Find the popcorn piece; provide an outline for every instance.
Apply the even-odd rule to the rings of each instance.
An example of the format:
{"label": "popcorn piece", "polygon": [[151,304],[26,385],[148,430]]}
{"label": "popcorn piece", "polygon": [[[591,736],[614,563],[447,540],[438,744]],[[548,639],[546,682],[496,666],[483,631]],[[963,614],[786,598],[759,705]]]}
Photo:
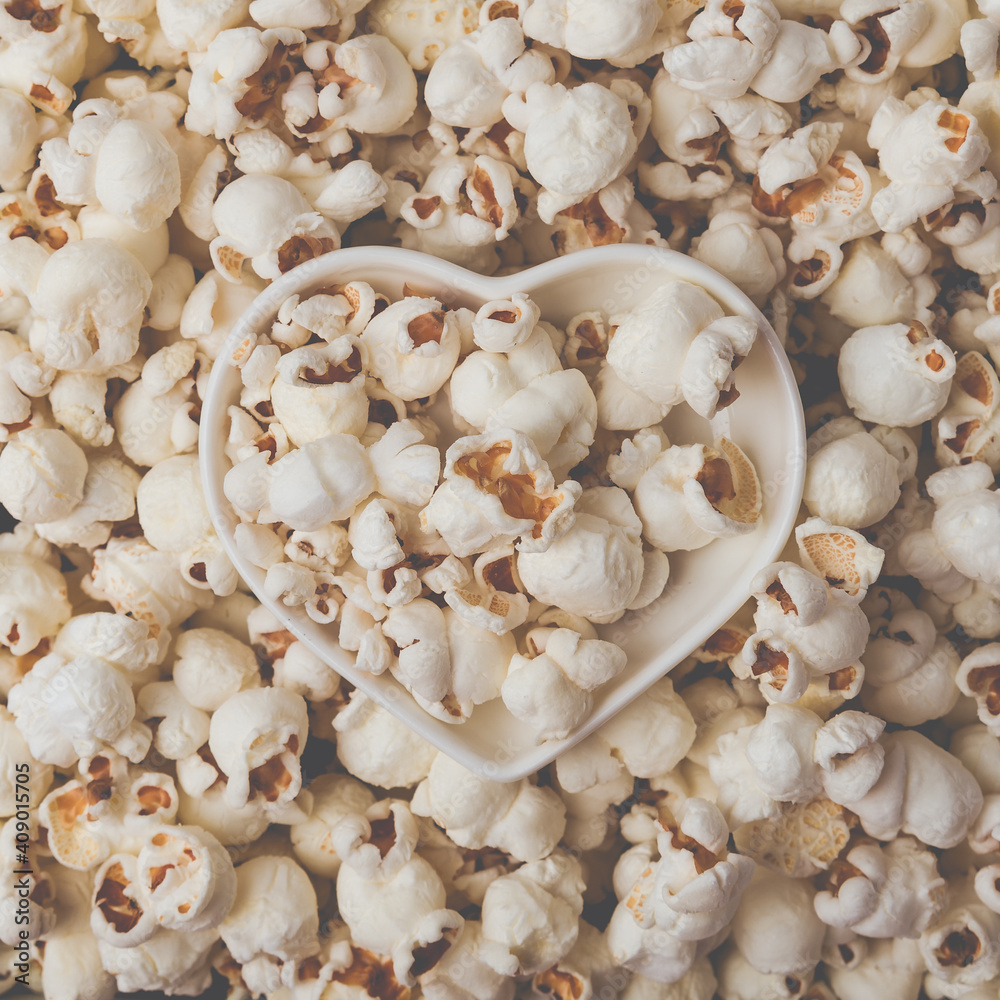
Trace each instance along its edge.
{"label": "popcorn piece", "polygon": [[70,766],[79,758],[94,755],[110,747],[136,761],[145,757],[152,735],[147,727],[135,721],[135,701],[128,680],[106,660],[90,655],[80,655],[68,660],[54,652],[38,660],[29,675],[9,693],[8,704],[27,740],[33,756],[42,761],[64,767]]}
{"label": "popcorn piece", "polygon": [[337,734],[336,746],[338,759],[349,772],[367,783],[389,788],[411,787],[425,778],[437,756],[436,749],[394,716],[358,690],[354,690],[346,707],[334,717],[333,726]]}
{"label": "popcorn piece", "polygon": [[[441,157],[418,192],[405,200],[398,211],[404,222],[397,230],[403,246],[435,253],[457,262],[470,263],[474,260],[481,271],[495,271],[498,261],[494,247],[507,236],[520,218],[521,207],[535,190],[534,185],[520,176],[512,165],[488,155]],[[470,261],[470,248],[480,248]]]}
{"label": "popcorn piece", "polygon": [[783,803],[779,816],[743,823],[732,833],[738,850],[759,864],[793,878],[806,878],[828,870],[847,845],[851,834],[846,810],[826,798],[818,797],[803,803]]}
{"label": "popcorn piece", "polygon": [[801,564],[811,572],[826,579],[827,583],[860,601],[865,597],[870,587],[878,577],[883,565],[885,553],[857,532],[832,525],[820,518],[809,518],[794,530]]}
{"label": "popcorn piece", "polygon": [[[307,131],[316,126],[315,116],[323,122],[335,121],[338,128],[346,128],[359,133],[391,133],[399,129],[413,115],[417,102],[416,79],[404,56],[389,39],[379,34],[363,34],[336,46],[319,43],[307,44],[303,54],[304,63],[312,72],[318,86],[315,111],[311,102],[297,114],[293,114],[290,125],[302,127],[306,122],[293,120],[312,112]],[[287,117],[291,111],[299,75],[281,100]]]}
{"label": "popcorn piece", "polygon": [[948,402],[940,414],[935,430],[935,457],[940,467],[979,461],[985,462],[991,466],[1000,465],[999,444],[994,418],[1000,398],[1000,383],[993,368],[978,351],[969,351],[959,356]]}
{"label": "popcorn piece", "polygon": [[406,401],[430,395],[440,389],[451,374],[459,355],[460,345],[459,331],[452,314],[442,310],[440,301],[432,298],[407,297],[389,306],[371,320],[360,338],[368,352],[370,373],[382,381],[388,390]]}
{"label": "popcorn piece", "polygon": [[[896,430],[892,448],[884,446],[879,436],[867,433],[859,420],[841,416],[824,425],[806,442],[810,452],[804,489],[804,500],[811,513],[832,523],[850,528],[863,528],[880,520],[892,510],[900,496],[899,486],[916,471],[916,452],[910,440]],[[905,457],[905,465],[895,457],[901,449]]]}
{"label": "popcorn piece", "polygon": [[[4,823],[0,835],[0,849],[12,872],[20,868],[19,876],[10,887],[5,888],[1,897],[3,910],[0,919],[0,939],[11,948],[49,936],[53,931],[57,917],[54,905],[55,880],[42,868],[38,853],[39,831],[36,814],[27,820],[13,818]],[[17,906],[25,888],[27,897],[34,904],[26,908]],[[21,772],[15,772],[11,766],[12,774],[23,773],[26,757],[22,756],[16,763],[21,764]],[[22,797],[29,786],[18,782]]]}
{"label": "popcorn piece", "polygon": [[[136,352],[143,311],[152,288],[149,276],[135,257],[112,240],[87,238],[67,243],[48,258],[27,289],[33,308],[43,320],[37,345],[33,342],[33,349],[53,368],[70,371],[103,372],[128,362]],[[8,245],[13,251],[18,240]]]}
{"label": "popcorn piece", "polygon": [[582,372],[570,369],[539,376],[527,386],[515,392],[489,415],[485,427],[487,434],[509,427],[530,437],[557,479],[567,476],[572,468],[586,458],[593,443],[597,424],[597,402]]}
{"label": "popcorn piece", "polygon": [[955,369],[955,356],[946,344],[930,335],[921,323],[868,327],[856,331],[841,350],[838,372],[845,397],[858,418],[895,426],[915,426],[932,417],[945,405]]}
{"label": "popcorn piece", "polygon": [[849,927],[857,933],[876,938],[916,938],[933,922],[945,904],[946,884],[938,874],[935,856],[908,837],[899,837],[883,848],[876,844],[860,844],[852,848],[843,859],[835,862],[828,877],[830,887],[819,892],[814,899],[815,911],[826,924],[836,927]]}
{"label": "popcorn piece", "polygon": [[340,689],[340,676],[326,663],[301,642],[293,642],[282,657],[274,662],[273,686],[286,688],[302,696],[311,702],[324,702],[336,697]]}
{"label": "popcorn piece", "polygon": [[0,185],[6,191],[19,189],[22,176],[35,167],[37,147],[53,132],[53,120],[45,115],[36,114],[34,107],[27,99],[14,91],[5,87],[0,92],[0,121],[4,140],[2,144],[3,152],[0,158]]}
{"label": "popcorn piece", "polygon": [[805,97],[825,74],[854,63],[861,52],[861,42],[844,21],[832,21],[828,31],[808,26],[797,21],[782,19],[767,61],[750,83],[750,88],[766,99],[780,103],[795,102]]}
{"label": "popcorn piece", "polygon": [[385,36],[405,54],[411,66],[418,70],[426,70],[443,51],[475,29],[478,21],[478,4],[459,0],[444,0],[429,7],[421,0],[373,0],[366,8],[369,23],[375,31]]}
{"label": "popcorn piece", "polygon": [[461,622],[475,630],[485,630],[498,635],[506,635],[528,618],[529,602],[516,570],[514,546],[508,545],[485,552],[475,560],[471,581],[466,566],[453,556],[445,557],[438,567],[423,575],[423,581],[432,591],[438,587],[438,575],[443,579],[442,591],[446,602]]}
{"label": "popcorn piece", "polygon": [[873,789],[882,774],[885,751],[877,741],[885,725],[882,720],[853,711],[841,713],[825,724],[817,714],[796,705],[770,704],[762,721],[719,735],[714,752],[706,758],[711,777],[718,787],[718,804],[735,824],[778,818],[783,814],[778,802],[808,803],[822,793],[834,802],[854,809],[854,804]]}
{"label": "popcorn piece", "polygon": [[[503,115],[513,127],[525,133],[524,152],[530,174],[543,188],[538,200],[539,214],[543,221],[551,223],[556,213],[606,186],[623,172],[637,148],[627,102],[611,90],[595,83],[586,83],[568,90],[560,84],[534,82],[522,94],[513,94],[503,102]],[[611,142],[597,141],[598,135],[611,138]]]}
{"label": "popcorn piece", "polygon": [[[352,336],[341,336],[328,345],[321,347],[311,346],[301,347],[282,356],[276,365],[277,377],[271,385],[269,398],[276,418],[281,424],[291,442],[298,447],[330,434],[345,434],[361,436],[368,422],[369,401],[365,389],[364,361],[359,342]],[[245,365],[243,372],[246,381],[248,371]]]}
{"label": "popcorn piece", "polygon": [[949,993],[957,987],[963,991],[992,981],[1000,970],[1000,949],[997,944],[1000,927],[1000,916],[977,901],[964,902],[961,894],[920,937],[920,952],[927,965],[930,982],[939,982]]}
{"label": "popcorn piece", "polygon": [[669,677],[665,677],[655,683],[643,695],[626,706],[589,738],[606,746],[611,755],[622,762],[628,773],[638,778],[652,778],[669,773],[680,763],[691,748],[695,738],[695,722],[683,699],[677,694]]}
{"label": "popcorn piece", "polygon": [[517,654],[511,659],[509,671],[501,692],[505,704],[514,716],[536,729],[536,742],[565,738],[589,713],[591,706],[590,692],[620,673],[626,662],[625,651],[611,643],[596,639],[584,639],[569,629],[531,629],[526,640],[534,656],[526,657]]}
{"label": "popcorn piece", "polygon": [[[656,847],[660,857],[640,870],[631,887],[623,892],[608,929],[608,943],[615,960],[647,977],[662,982],[674,982],[688,972],[697,957],[697,942],[710,939],[732,920],[755,866],[751,859],[725,851],[729,830],[721,813],[710,803],[697,797],[685,800],[679,820],[666,812],[660,820]],[[623,862],[618,863],[624,876]],[[626,888],[629,877],[621,885]]]}
{"label": "popcorn piece", "polygon": [[181,695],[195,708],[212,713],[236,693],[261,685],[257,660],[251,648],[231,635],[214,628],[194,628],[183,631],[178,637],[174,646],[175,658],[172,669],[173,681]]}
{"label": "popcorn piece", "polygon": [[91,927],[98,940],[110,944],[116,948],[133,948],[149,940],[156,932],[156,922],[148,908],[147,897],[140,879],[137,859],[132,854],[113,854],[101,865],[96,874],[91,921]]}
{"label": "popcorn piece", "polygon": [[185,127],[201,134],[226,139],[242,129],[263,127],[266,113],[278,103],[283,86],[291,79],[292,70],[288,63],[289,55],[297,50],[306,38],[301,32],[291,28],[272,28],[262,32],[252,27],[234,27],[219,32],[208,46],[203,59],[192,76],[190,87],[190,105],[185,116]]}
{"label": "popcorn piece", "polygon": [[783,248],[777,235],[773,230],[760,226],[756,218],[748,212],[719,212],[712,218],[707,231],[692,242],[692,256],[723,273],[751,298],[756,302],[767,296],[786,274]]}
{"label": "popcorn piece", "polygon": [[572,526],[543,551],[534,551],[525,546],[518,559],[518,570],[525,587],[533,597],[600,624],[615,621],[637,600],[645,569],[639,534],[640,522],[625,492],[613,487],[596,487],[582,492],[576,504],[577,514]]}
{"label": "popcorn piece", "polygon": [[237,880],[229,854],[214,836],[196,827],[176,826],[151,835],[139,853],[136,862],[153,918],[159,927],[191,933],[218,927],[230,912],[236,896]]}
{"label": "popcorn piece", "polygon": [[741,97],[769,58],[779,30],[779,15],[773,5],[765,0],[743,9],[727,8],[721,1],[710,4],[692,20],[687,29],[690,42],[670,48],[664,54],[664,66],[674,80],[691,90],[709,98],[730,99]]}
{"label": "popcorn piece", "polygon": [[746,455],[731,441],[721,437],[714,447],[699,445],[667,447],[643,472],[634,488],[635,510],[642,521],[643,535],[653,545],[668,552],[701,548],[714,538],[743,534],[752,531],[759,517],[762,497],[756,472]]}
{"label": "popcorn piece", "polygon": [[733,923],[733,940],[742,955],[753,968],[762,974],[809,975],[819,960],[824,928],[813,909],[813,892],[800,880],[793,880],[760,868],[744,893]]}
{"label": "popcorn piece", "polygon": [[983,543],[991,536],[986,526],[990,524],[1000,500],[992,489],[993,475],[989,467],[980,462],[952,469],[942,469],[928,478],[926,486],[937,506],[929,532],[918,531],[901,554],[905,566],[921,578],[926,577],[927,557],[916,547],[919,542],[929,543],[931,553],[961,576],[950,585],[954,588],[966,583],[961,577],[980,581],[991,587],[997,584],[989,546]]}
{"label": "popcorn piece", "polygon": [[885,750],[885,764],[879,779],[863,797],[842,803],[859,816],[866,833],[884,840],[893,839],[899,832],[911,834],[930,847],[954,846],[963,840],[982,805],[982,792],[972,776],[959,761],[914,730],[901,730],[882,736],[881,742]]}
{"label": "popcorn piece", "polygon": [[[22,800],[26,791],[32,803],[41,801],[52,782],[53,772],[51,765],[43,764],[32,757],[27,741],[17,726],[15,718],[5,707],[0,713],[0,759],[4,763],[3,779],[0,783],[0,816],[14,816],[17,811],[19,792]],[[15,843],[14,833],[19,831],[12,824],[8,832],[6,825],[0,836],[4,845],[9,835],[12,851]],[[17,776],[26,771],[26,780],[19,780]]]}
{"label": "popcorn piece", "polygon": [[543,860],[529,862],[511,873],[495,879],[486,891],[482,906],[482,932],[485,940],[500,946],[484,953],[483,958],[498,972],[505,975],[535,975],[549,968],[569,953],[579,935],[579,917],[583,907],[583,884],[579,861],[557,850]]}
{"label": "popcorn piece", "polygon": [[93,868],[107,859],[117,847],[143,842],[147,834],[174,822],[178,807],[178,794],[172,778],[164,773],[144,771],[130,766],[122,756],[109,751],[88,759],[81,760],[78,766],[80,778],[72,779],[49,793],[38,807],[39,820],[48,831],[47,844],[58,864],[83,871]]}
{"label": "popcorn piece", "polygon": [[212,981],[209,955],[218,938],[213,930],[185,934],[169,931],[160,931],[147,941],[130,948],[117,948],[105,942],[97,942],[102,963],[115,978],[118,989],[124,992],[173,989],[198,993],[208,988]]}
{"label": "popcorn piece", "polygon": [[959,689],[963,694],[973,697],[976,702],[979,719],[995,734],[1000,727],[1000,643],[990,643],[976,649],[962,660],[955,679]]}
{"label": "popcorn piece", "polygon": [[[241,973],[251,989],[273,988],[279,982],[286,986],[293,985],[291,979],[297,964],[319,951],[317,935],[319,927],[316,893],[306,872],[290,858],[279,855],[261,854],[236,867],[236,896],[231,910],[218,929],[234,960],[242,966]],[[269,987],[263,986],[273,978],[276,982]],[[279,886],[283,887],[281,893],[274,890]]]}
{"label": "popcorn piece", "polygon": [[294,799],[301,787],[301,770],[299,761],[308,733],[306,705],[302,697],[282,688],[258,688],[241,691],[227,698],[212,715],[208,747],[227,779],[225,800],[237,809],[257,794],[273,807],[280,807]]}
{"label": "popcorn piece", "polygon": [[457,845],[474,850],[488,846],[502,850],[519,860],[534,861],[547,856],[559,841],[565,825],[565,809],[554,790],[535,786],[526,779],[510,783],[491,782],[469,771],[443,754],[437,754],[431,766],[428,776],[417,788],[411,808],[416,815],[429,816],[444,829]]}
{"label": "popcorn piece", "polygon": [[406,934],[393,951],[393,968],[398,980],[405,984],[416,985],[418,975],[422,977],[431,972],[451,950],[464,931],[465,919],[454,910],[440,909],[426,915]]}
{"label": "popcorn piece", "polygon": [[509,352],[526,341],[538,324],[540,313],[538,306],[522,293],[515,293],[510,300],[493,300],[480,307],[473,321],[473,337],[476,344],[481,350],[498,353]]}
{"label": "popcorn piece", "polygon": [[496,430],[482,435],[460,438],[445,454],[444,481],[421,513],[421,526],[439,531],[455,556],[465,557],[499,542],[513,541],[520,536],[524,552],[542,552],[566,532],[574,520],[573,508],[581,493],[580,485],[570,479],[556,488],[552,474],[531,440],[519,431]]}
{"label": "popcorn piece", "polygon": [[844,247],[843,260],[839,270],[831,268],[829,275],[821,281],[803,288],[801,297],[808,298],[814,289],[835,317],[855,328],[878,324],[908,323],[916,314],[916,283],[912,276],[904,273],[895,259],[882,245],[869,238],[860,238],[849,243]]}
{"label": "popcorn piece", "polygon": [[94,551],[91,577],[82,584],[88,594],[109,602],[117,611],[130,614],[147,622],[156,629],[175,627],[199,608],[209,606],[213,599],[212,592],[194,587],[178,569],[176,556],[159,552],[143,538],[113,538],[103,547]]}
{"label": "popcorn piece", "polygon": [[88,467],[86,453],[63,431],[54,429],[30,428],[18,433],[0,452],[0,501],[15,518],[29,523],[52,521],[67,517],[82,500]]}
{"label": "popcorn piece", "polygon": [[533,83],[551,84],[554,79],[553,65],[542,53],[525,49],[524,34],[516,19],[504,17],[484,23],[479,29],[444,50],[435,61],[428,75],[424,95],[428,109],[436,119],[448,125],[470,128],[488,128],[503,119],[502,104],[511,93],[522,93]]}
{"label": "popcorn piece", "polygon": [[126,117],[121,108],[109,101],[96,99],[81,103],[74,110],[74,123],[66,138],[49,139],[43,146],[41,154],[42,167],[55,185],[57,199],[66,204],[77,205],[99,203],[106,211],[140,232],[151,232],[168,219],[181,200],[181,176],[177,153],[159,130],[150,123]]}
{"label": "popcorn piece", "polygon": [[374,475],[368,455],[356,437],[345,434],[329,434],[291,451],[272,465],[268,498],[268,505],[274,516],[296,530],[315,531],[325,527],[329,522],[347,519],[374,488]]}
{"label": "popcorn piece", "polygon": [[[352,941],[360,947],[379,954],[392,954],[403,942],[404,938],[435,912],[444,909],[446,896],[443,883],[429,862],[414,852],[417,834],[413,818],[405,804],[384,802],[369,808],[370,821],[360,817],[344,817],[333,831],[335,842],[344,846],[344,861],[337,875],[337,904],[341,915],[350,929]],[[362,844],[350,842],[356,828]]]}
{"label": "popcorn piece", "polygon": [[562,369],[550,338],[538,327],[526,340],[508,352],[506,358],[486,351],[477,351],[470,354],[455,369],[449,387],[453,413],[475,429],[480,430],[484,427],[491,413],[519,389],[526,387],[536,377]]}
{"label": "popcorn piece", "polygon": [[655,403],[673,405],[685,400],[701,415],[710,417],[736,398],[732,372],[749,351],[757,334],[753,321],[734,316],[726,317],[717,303],[700,287],[684,281],[672,281],[659,286],[650,298],[627,314],[610,317],[617,330],[608,348],[607,360],[621,380]]}
{"label": "popcorn piece", "polygon": [[322,774],[308,785],[313,798],[313,805],[308,819],[290,826],[290,839],[297,858],[310,874],[328,878],[335,878],[342,864],[342,859],[331,839],[331,832],[346,815],[365,813],[375,802],[375,796],[367,787],[347,775],[337,774]]}
{"label": "popcorn piece", "polygon": [[340,247],[340,234],[333,225],[315,210],[292,183],[282,178],[265,174],[248,174],[225,186],[212,207],[212,219],[219,233],[210,243],[213,264],[224,279],[236,283],[242,282],[243,263],[248,259],[254,272],[264,279],[275,279],[295,265]]}
{"label": "popcorn piece", "polygon": [[427,711],[446,722],[459,723],[468,720],[474,707],[498,697],[516,646],[511,633],[498,635],[467,623],[449,607],[442,612],[430,601],[418,598],[400,608],[392,608],[381,631],[399,647],[398,659],[388,668]]}
{"label": "popcorn piece", "polygon": [[44,638],[53,636],[72,613],[66,582],[61,573],[41,558],[26,551],[0,550],[0,571],[5,582],[0,600],[0,641],[17,657],[34,650]]}
{"label": "popcorn piece", "polygon": [[[872,122],[868,137],[869,144],[879,151],[879,165],[891,183],[872,198],[872,211],[881,228],[888,232],[901,232],[920,217],[944,206],[958,194],[968,193],[986,201],[996,190],[996,178],[982,167],[989,152],[989,144],[973,116],[939,100],[929,100],[913,109],[899,99],[890,97],[883,102]],[[912,151],[918,151],[919,170],[914,174]]]}
{"label": "popcorn piece", "polygon": [[490,941],[484,938],[480,921],[466,920],[458,938],[431,969],[420,977],[420,983],[423,993],[433,1000],[439,1000],[458,995],[470,995],[488,1000],[509,1000],[513,996],[511,979],[496,972],[483,958],[492,950]]}
{"label": "popcorn piece", "polygon": [[209,715],[192,706],[182,695],[173,681],[147,683],[140,691],[136,699],[137,716],[141,721],[154,724],[149,728],[154,728],[153,744],[158,752],[169,760],[180,760],[194,753],[207,742],[209,733]]}
{"label": "popcorn piece", "polygon": [[609,4],[598,4],[583,2],[562,3],[557,0],[535,0],[524,13],[523,23],[525,35],[560,49],[564,49],[580,59],[602,59],[621,66],[634,66],[656,51],[656,34],[662,18],[662,8],[648,0],[622,0]]}
{"label": "popcorn piece", "polygon": [[914,726],[946,714],[954,707],[960,693],[954,682],[960,659],[958,653],[947,639],[938,636],[931,617],[914,607],[902,594],[884,591],[874,598],[881,605],[884,593],[885,605],[868,609],[872,636],[863,656],[865,668],[865,686],[862,690],[862,702],[866,708],[889,721]]}

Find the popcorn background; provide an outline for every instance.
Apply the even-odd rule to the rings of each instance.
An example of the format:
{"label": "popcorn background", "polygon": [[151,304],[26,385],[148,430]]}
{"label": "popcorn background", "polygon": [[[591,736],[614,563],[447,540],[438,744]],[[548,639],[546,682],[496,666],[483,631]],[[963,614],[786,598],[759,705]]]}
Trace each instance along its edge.
{"label": "popcorn background", "polygon": [[[62,1000],[108,1000],[123,993],[287,1000],[504,1000],[555,995],[560,1000],[996,1000],[1000,994],[1000,426],[1000,79],[1000,8],[991,0],[842,0],[145,0],[0,0],[0,684],[0,991]],[[234,321],[268,280],[341,245],[398,243],[491,275],[589,247],[629,242],[686,251],[725,274],[763,309],[787,349],[806,407],[810,451],[802,519],[781,561],[761,571],[741,613],[613,721],[533,777],[501,785],[464,771],[318,662],[243,589],[210,526],[195,459],[205,381]],[[22,922],[15,868],[27,869],[28,923]],[[628,282],[606,313],[631,308]]]}

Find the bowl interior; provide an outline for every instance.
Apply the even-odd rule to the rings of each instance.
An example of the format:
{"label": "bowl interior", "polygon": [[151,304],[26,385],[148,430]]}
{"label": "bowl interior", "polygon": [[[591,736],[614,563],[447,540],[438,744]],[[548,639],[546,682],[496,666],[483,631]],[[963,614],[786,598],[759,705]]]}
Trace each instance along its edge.
{"label": "bowl interior", "polygon": [[708,442],[724,434],[746,451],[759,473],[765,503],[757,529],[746,536],[717,540],[703,549],[669,554],[670,578],[662,596],[653,604],[597,631],[623,647],[629,657],[624,672],[596,692],[591,717],[565,740],[536,745],[531,731],[507,712],[500,699],[477,708],[466,724],[450,725],[427,715],[388,674],[376,678],[355,668],[353,654],[340,650],[334,625],[317,625],[300,609],[287,607],[263,595],[264,572],[246,561],[235,547],[233,532],[239,521],[222,491],[223,478],[231,465],[223,452],[228,432],[227,407],[238,403],[241,384],[229,350],[222,351],[213,369],[201,418],[200,445],[202,481],[215,527],[234,565],[258,597],[288,628],[343,676],[463,765],[495,780],[512,780],[540,768],[606,721],[694,650],[746,601],[751,577],[780,554],[799,508],[805,467],[805,432],[798,391],[785,354],[763,316],[735,286],[704,265],[681,254],[659,248],[624,245],[582,251],[512,275],[489,279],[435,258],[389,246],[342,249],[302,265],[269,286],[235,325],[229,342],[235,346],[252,330],[266,330],[283,300],[293,293],[308,294],[328,284],[362,279],[394,299],[402,295],[403,286],[437,297],[447,305],[476,307],[484,301],[525,291],[540,305],[542,317],[560,326],[582,311],[618,312],[639,305],[664,281],[679,278],[702,285],[730,312],[754,317],[760,326],[757,342],[737,374],[739,398],[710,423],[682,404],[669,414],[663,426],[673,444]]}

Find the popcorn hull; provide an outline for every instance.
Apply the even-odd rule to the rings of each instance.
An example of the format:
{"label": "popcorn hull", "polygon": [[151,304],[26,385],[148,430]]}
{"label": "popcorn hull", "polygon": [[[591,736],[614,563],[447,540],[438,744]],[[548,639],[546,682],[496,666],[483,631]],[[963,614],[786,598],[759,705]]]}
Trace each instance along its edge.
{"label": "popcorn hull", "polygon": [[[765,319],[742,292],[707,266],[674,251],[648,246],[621,245],[586,250],[504,277],[484,277],[447,262],[400,248],[366,247],[339,250],[307,262],[271,284],[238,321],[213,371],[200,423],[200,455],[203,485],[214,523],[230,558],[249,585],[281,622],[329,665],[443,751],[477,773],[495,780],[510,781],[535,771],[601,725],[683,659],[717,629],[744,603],[753,574],[778,556],[793,525],[801,497],[805,465],[805,432],[798,392],[784,352]],[[651,605],[597,630],[601,636],[622,646],[629,657],[625,670],[596,694],[592,715],[566,739],[536,746],[530,729],[513,718],[499,700],[477,708],[469,725],[452,726],[428,716],[388,674],[376,677],[355,668],[353,655],[341,650],[330,627],[315,623],[300,609],[286,607],[263,594],[263,571],[249,563],[234,544],[234,530],[239,521],[223,493],[223,479],[230,466],[224,452],[229,406],[238,403],[241,381],[232,354],[273,320],[282,301],[294,293],[306,295],[333,284],[360,279],[396,299],[405,285],[450,307],[473,307],[524,291],[539,305],[543,318],[562,325],[584,310],[622,311],[643,303],[665,280],[691,281],[707,289],[729,313],[750,317],[760,326],[756,344],[739,369],[739,398],[710,422],[683,405],[675,407],[662,424],[672,443],[710,442],[723,435],[742,447],[760,474],[764,508],[756,530],[740,537],[721,539],[704,549],[670,554],[671,575],[662,596]]]}

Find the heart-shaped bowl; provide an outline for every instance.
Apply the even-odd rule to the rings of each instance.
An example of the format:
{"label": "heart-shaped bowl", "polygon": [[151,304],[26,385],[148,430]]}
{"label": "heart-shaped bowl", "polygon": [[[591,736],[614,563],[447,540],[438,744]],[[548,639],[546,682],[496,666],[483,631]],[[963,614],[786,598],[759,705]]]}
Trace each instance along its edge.
{"label": "heart-shaped bowl", "polygon": [[[537,770],[600,726],[680,662],[725,623],[747,599],[750,581],[757,571],[778,557],[792,528],[800,504],[805,468],[805,431],[800,399],[784,350],[762,314],[742,292],[711,268],[676,251],[640,245],[619,245],[586,250],[502,277],[485,277],[431,256],[390,246],[340,249],[302,264],[269,285],[239,319],[213,368],[200,420],[200,457],[203,488],[216,530],[232,562],[252,590],[289,631],[340,674],[444,752],[468,768],[494,780],[511,781]],[[239,519],[223,492],[223,478],[231,466],[224,450],[229,429],[228,406],[238,404],[242,380],[232,358],[235,348],[255,332],[268,331],[281,303],[292,294],[307,295],[333,284],[362,279],[394,300],[402,296],[404,284],[455,309],[526,292],[539,306],[542,318],[561,326],[583,311],[621,312],[642,303],[662,282],[678,278],[704,287],[728,313],[752,317],[760,327],[756,343],[738,371],[739,398],[710,422],[696,415],[685,403],[675,407],[662,424],[672,444],[709,443],[723,434],[745,451],[758,471],[764,501],[760,520],[751,534],[716,540],[698,551],[669,553],[670,576],[663,594],[652,604],[598,630],[600,636],[622,646],[629,657],[625,670],[595,693],[591,715],[565,739],[536,744],[532,731],[507,711],[500,698],[476,708],[467,723],[453,726],[428,715],[388,673],[378,676],[356,669],[354,655],[339,647],[335,625],[318,625],[301,608],[287,607],[263,593],[264,572],[240,554],[233,535]]]}

